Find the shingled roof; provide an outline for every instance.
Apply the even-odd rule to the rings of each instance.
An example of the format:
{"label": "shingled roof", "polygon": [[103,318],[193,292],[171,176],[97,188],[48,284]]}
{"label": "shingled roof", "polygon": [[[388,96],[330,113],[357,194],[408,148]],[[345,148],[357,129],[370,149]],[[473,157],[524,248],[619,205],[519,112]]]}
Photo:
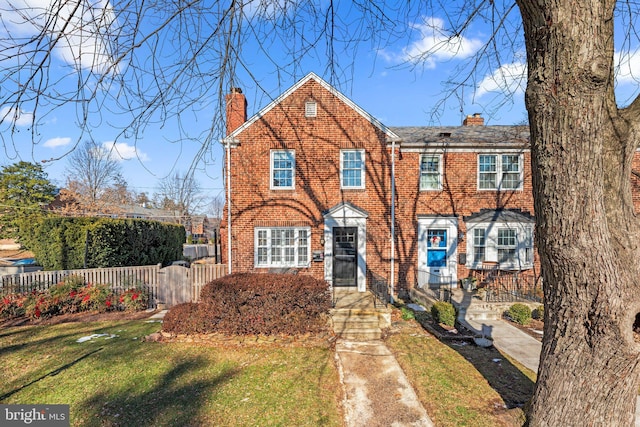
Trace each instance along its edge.
{"label": "shingled roof", "polygon": [[516,125],[508,126],[496,125],[494,126],[457,126],[423,127],[390,127],[389,129],[399,137],[400,148],[421,148],[425,147],[438,148],[504,148],[510,148],[529,149],[529,130],[527,126]]}

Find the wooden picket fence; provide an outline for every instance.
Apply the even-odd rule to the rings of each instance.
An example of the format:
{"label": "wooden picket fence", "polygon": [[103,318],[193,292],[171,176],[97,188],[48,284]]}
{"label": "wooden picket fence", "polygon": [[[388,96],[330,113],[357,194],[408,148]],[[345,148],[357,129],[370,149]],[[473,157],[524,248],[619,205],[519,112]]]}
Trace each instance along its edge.
{"label": "wooden picket fence", "polygon": [[67,276],[77,276],[82,277],[85,283],[102,284],[108,284],[111,290],[118,293],[135,286],[142,286],[148,290],[150,304],[153,308],[158,303],[163,303],[168,307],[185,302],[197,302],[202,288],[205,284],[227,274],[226,264],[194,264],[189,267],[175,266],[163,267],[159,265],[87,269],[44,271],[6,275],[0,277],[0,295],[17,292],[24,293],[35,291],[42,291],[60,282]]}

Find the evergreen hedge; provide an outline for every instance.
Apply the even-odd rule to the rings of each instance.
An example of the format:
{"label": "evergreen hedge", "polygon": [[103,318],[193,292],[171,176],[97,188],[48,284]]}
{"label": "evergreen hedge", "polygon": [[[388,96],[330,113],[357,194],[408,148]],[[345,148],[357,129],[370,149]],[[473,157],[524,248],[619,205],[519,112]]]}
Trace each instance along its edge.
{"label": "evergreen hedge", "polygon": [[182,225],[138,219],[82,218],[48,217],[35,222],[21,223],[20,241],[25,247],[33,252],[37,261],[46,270],[58,270],[79,269],[85,267],[85,258],[87,268],[99,268],[159,264],[167,265],[173,261],[182,259],[183,245],[186,239],[186,233]]}

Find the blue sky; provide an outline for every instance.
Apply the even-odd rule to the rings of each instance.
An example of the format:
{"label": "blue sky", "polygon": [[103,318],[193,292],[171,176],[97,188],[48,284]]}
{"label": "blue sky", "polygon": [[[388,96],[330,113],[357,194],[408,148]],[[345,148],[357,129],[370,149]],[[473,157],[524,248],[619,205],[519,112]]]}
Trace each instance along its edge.
{"label": "blue sky", "polygon": [[[514,34],[512,45],[507,36],[501,64],[486,62],[454,93],[446,82],[457,81],[469,71],[469,61],[491,38],[490,26],[481,21],[473,24],[460,36],[451,40],[451,16],[444,12],[425,15],[417,14],[397,23],[397,36],[378,35],[377,42],[370,41],[336,43],[334,56],[338,71],[332,75],[328,70],[327,52],[322,44],[299,61],[295,61],[285,52],[297,43],[283,34],[246,34],[242,40],[242,66],[238,66],[234,81],[247,96],[249,116],[257,112],[287,88],[309,72],[314,72],[329,81],[357,104],[389,126],[459,125],[466,114],[483,113],[487,124],[516,124],[526,120],[523,98],[525,66],[525,54],[517,47],[522,35]],[[0,166],[21,160],[44,162],[45,170],[56,184],[63,185],[67,160],[63,157],[76,143],[90,137],[116,152],[129,187],[138,192],[154,193],[159,179],[177,172],[184,173],[192,164],[218,110],[219,91],[215,88],[200,89],[195,83],[192,89],[201,99],[178,120],[159,111],[153,114],[149,123],[133,132],[122,130],[128,114],[113,100],[122,95],[110,93],[102,104],[93,106],[88,116],[90,134],[82,133],[78,125],[82,111],[69,104],[43,113],[47,106],[40,106],[38,134],[33,138],[28,126],[33,113],[27,102],[18,112],[0,104],[0,128],[4,133],[11,121],[16,121],[18,133],[12,138],[3,137],[4,150],[0,154]],[[103,43],[70,31],[65,43],[59,44],[52,58],[50,73],[57,75],[62,87],[77,85],[76,75],[87,75],[88,71],[101,72],[100,66],[107,61]],[[211,197],[223,195],[222,165],[223,155],[221,146],[214,142],[196,168],[196,178]],[[637,50],[637,41],[631,41],[631,55],[616,54],[616,61],[623,64],[618,71],[617,94],[620,104],[628,103],[639,91],[632,72],[640,73],[640,54]],[[0,0],[1,19],[12,35],[32,35],[39,18],[7,13],[12,3],[28,6],[30,10],[44,10],[50,0]],[[341,40],[350,38],[350,29],[362,39],[368,28],[355,28],[361,21],[349,2],[337,2],[337,12],[346,29],[335,37]],[[255,6],[255,11],[248,8],[247,18],[255,22],[275,11]],[[175,57],[163,51],[156,63],[170,68]],[[93,7],[109,17],[110,7],[106,0],[96,0]],[[136,61],[144,64],[149,53],[141,50]],[[8,40],[6,30],[0,30],[0,45]],[[0,65],[13,61],[0,53]],[[93,89],[115,92],[114,87],[103,88],[96,84]],[[224,136],[214,131],[212,137],[215,142]],[[109,25],[120,25],[118,19],[110,17]],[[426,51],[436,52],[426,59],[421,56]],[[122,72],[127,63],[113,71]],[[216,64],[208,57],[206,65]],[[3,78],[3,86],[10,83]]]}

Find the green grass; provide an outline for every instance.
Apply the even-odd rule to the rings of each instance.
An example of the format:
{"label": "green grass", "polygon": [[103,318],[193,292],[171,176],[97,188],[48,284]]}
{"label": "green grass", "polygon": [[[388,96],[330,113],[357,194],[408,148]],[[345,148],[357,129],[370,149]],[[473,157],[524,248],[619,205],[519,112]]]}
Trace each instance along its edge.
{"label": "green grass", "polygon": [[[70,323],[46,326],[31,326],[0,329],[0,364],[3,368],[3,377],[0,383],[0,403],[29,403],[70,404],[72,425],[77,426],[342,426],[341,404],[342,392],[332,350],[328,345],[224,344],[142,342],[142,338],[160,329],[160,324],[137,320],[95,323]],[[470,345],[447,345],[423,330],[415,320],[400,321],[386,341],[406,373],[436,426],[514,426],[523,424],[523,413],[520,407],[531,398],[535,375],[494,349],[483,349]],[[101,337],[82,343],[76,340],[95,333],[116,335],[112,338]]]}
{"label": "green grass", "polygon": [[436,426],[472,426],[476,427],[513,426],[521,426],[524,420],[524,413],[522,408],[532,396],[535,378],[534,374],[503,355],[496,348],[484,349],[469,344],[455,343],[447,345],[422,329],[417,322],[405,322],[399,333],[391,334],[385,342],[394,353]]}
{"label": "green grass", "polygon": [[[336,426],[343,424],[338,403],[341,391],[331,349],[326,346],[244,346],[230,345],[223,348],[193,343],[164,343],[142,342],[141,338],[160,329],[160,324],[141,321],[122,321],[101,323],[71,323],[49,326],[14,327],[0,330],[0,366],[4,367],[3,380],[0,384],[0,402],[5,403],[31,403],[70,404],[72,426],[192,426],[211,425],[240,426],[321,425]],[[114,338],[98,338],[79,344],[77,339],[94,333],[114,334]]]}

